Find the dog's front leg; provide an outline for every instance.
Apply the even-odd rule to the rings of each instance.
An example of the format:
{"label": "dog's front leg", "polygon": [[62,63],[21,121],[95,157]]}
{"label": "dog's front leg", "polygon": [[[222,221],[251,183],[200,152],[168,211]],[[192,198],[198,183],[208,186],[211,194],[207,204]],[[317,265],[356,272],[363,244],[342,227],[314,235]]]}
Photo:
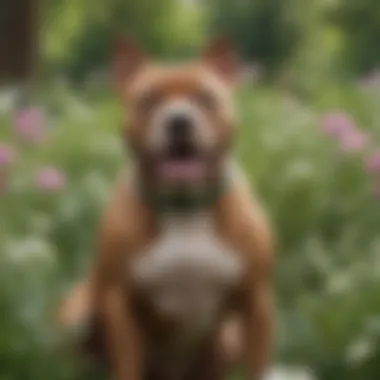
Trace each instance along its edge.
{"label": "dog's front leg", "polygon": [[275,311],[274,306],[272,289],[273,285],[273,280],[272,276],[274,264],[274,245],[270,227],[266,219],[256,205],[251,213],[246,216],[243,230],[245,235],[245,251],[247,253],[247,272],[246,281],[243,292],[243,318],[246,341],[248,371],[250,380],[262,380],[269,369],[271,362],[273,332]]}
{"label": "dog's front leg", "polygon": [[272,299],[272,272],[274,264],[274,241],[270,224],[259,204],[251,194],[248,186],[244,183],[237,186],[226,196],[221,204],[219,217],[222,221],[222,234],[228,238],[238,251],[243,253],[243,257],[247,271],[242,290],[243,338],[243,347],[246,352],[246,365],[249,380],[261,380],[268,369],[271,359],[272,335],[274,316],[274,309]]}
{"label": "dog's front leg", "polygon": [[244,308],[244,316],[243,323],[246,339],[247,359],[249,380],[262,380],[269,368],[271,360],[273,325],[273,318],[274,314],[273,307],[271,286],[270,282],[264,277],[254,284],[251,284],[251,288],[247,290]]}
{"label": "dog's front leg", "polygon": [[111,204],[106,213],[100,233],[98,252],[92,276],[92,302],[96,311],[100,313],[104,329],[107,358],[110,360],[111,370],[117,380],[142,380],[142,347],[139,332],[135,318],[132,302],[132,290],[130,264],[138,245],[137,240],[145,240],[145,225],[144,212],[136,203],[130,192],[129,187],[125,185],[125,181],[121,181]]}
{"label": "dog's front leg", "polygon": [[140,338],[133,314],[125,294],[121,292],[120,288],[116,286],[111,286],[105,291],[104,298],[104,313],[106,341],[111,362],[117,380],[138,380],[142,379],[141,373],[142,367],[142,350]]}
{"label": "dog's front leg", "polygon": [[111,371],[117,380],[141,380],[142,362],[142,347],[139,333],[133,310],[130,277],[127,263],[131,253],[125,248],[129,246],[129,239],[119,239],[113,234],[107,234],[101,243],[101,253],[95,272],[95,277],[94,296],[97,303],[97,310],[99,310],[104,327],[106,355],[110,361]]}

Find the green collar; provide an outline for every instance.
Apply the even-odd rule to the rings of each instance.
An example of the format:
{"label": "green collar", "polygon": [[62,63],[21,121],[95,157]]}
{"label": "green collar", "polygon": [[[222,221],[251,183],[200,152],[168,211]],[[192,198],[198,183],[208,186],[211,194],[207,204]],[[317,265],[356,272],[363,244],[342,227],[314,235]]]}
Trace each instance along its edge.
{"label": "green collar", "polygon": [[187,213],[203,209],[211,206],[228,190],[231,180],[230,175],[225,175],[216,180],[206,189],[199,193],[179,193],[175,194],[171,193],[163,194],[158,193],[156,189],[150,188],[141,184],[137,186],[137,193],[140,198],[160,213],[173,212]]}

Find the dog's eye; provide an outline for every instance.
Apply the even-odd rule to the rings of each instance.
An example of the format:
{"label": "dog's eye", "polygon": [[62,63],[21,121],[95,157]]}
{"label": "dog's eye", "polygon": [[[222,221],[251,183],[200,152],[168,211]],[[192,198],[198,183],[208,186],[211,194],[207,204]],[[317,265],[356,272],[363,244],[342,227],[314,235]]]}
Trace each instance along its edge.
{"label": "dog's eye", "polygon": [[204,90],[200,90],[195,94],[195,98],[196,102],[204,108],[208,110],[213,110],[216,106],[217,102],[215,98],[211,93]]}
{"label": "dog's eye", "polygon": [[143,94],[137,102],[137,108],[138,112],[143,113],[147,113],[151,111],[157,106],[159,99],[158,95],[155,93],[145,93],[147,94]]}

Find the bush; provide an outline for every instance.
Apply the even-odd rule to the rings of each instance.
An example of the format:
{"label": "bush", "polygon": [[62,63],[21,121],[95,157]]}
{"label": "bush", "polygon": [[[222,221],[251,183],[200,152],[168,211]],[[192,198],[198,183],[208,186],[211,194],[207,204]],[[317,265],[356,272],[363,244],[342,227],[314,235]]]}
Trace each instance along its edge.
{"label": "bush", "polygon": [[[380,262],[378,228],[380,220],[379,189],[380,160],[376,151],[379,91],[350,87],[343,88],[331,87],[316,95],[312,104],[306,104],[288,93],[270,88],[245,89],[239,97],[242,119],[237,153],[251,182],[255,185],[273,219],[279,239],[277,285],[279,327],[278,336],[278,361],[300,364],[311,368],[321,380],[344,378],[353,380],[377,378],[380,353],[378,316],[380,308],[378,266]],[[120,110],[104,92],[99,96],[94,96],[93,89],[88,93],[76,94],[63,86],[42,94],[39,107],[25,110],[15,120],[10,109],[2,113],[0,135],[1,194],[0,199],[0,306],[2,310],[0,351],[1,373],[9,379],[50,378],[71,378],[71,368],[52,350],[58,338],[52,324],[52,312],[61,294],[83,273],[91,258],[98,220],[123,157],[118,131],[120,124]],[[8,108],[6,98],[0,96],[0,107]]]}

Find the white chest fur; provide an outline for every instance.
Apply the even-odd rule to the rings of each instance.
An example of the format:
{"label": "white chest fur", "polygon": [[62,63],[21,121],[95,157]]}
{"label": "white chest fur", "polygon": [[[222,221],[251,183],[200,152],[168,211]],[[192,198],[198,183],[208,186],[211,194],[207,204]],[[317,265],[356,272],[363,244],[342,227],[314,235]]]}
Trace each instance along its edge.
{"label": "white chest fur", "polygon": [[215,233],[212,219],[207,213],[190,216],[168,216],[162,220],[162,231],[158,238],[148,250],[140,255],[133,268],[133,273],[137,286],[146,290],[158,312],[160,312],[177,317],[195,328],[211,324],[216,316],[222,301],[228,290],[239,280],[242,270],[239,255],[235,254]]}

